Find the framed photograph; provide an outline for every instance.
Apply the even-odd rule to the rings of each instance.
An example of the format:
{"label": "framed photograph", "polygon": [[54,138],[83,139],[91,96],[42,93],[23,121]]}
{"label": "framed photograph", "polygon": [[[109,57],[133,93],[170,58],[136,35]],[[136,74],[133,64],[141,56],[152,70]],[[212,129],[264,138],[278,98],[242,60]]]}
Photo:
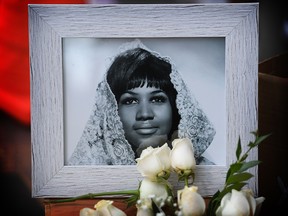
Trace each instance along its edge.
{"label": "framed photograph", "polygon": [[[93,114],[98,115],[100,110],[94,106],[96,94],[114,57],[126,46],[138,44],[170,60],[194,99],[213,127],[211,138],[202,156],[211,163],[197,165],[194,184],[198,186],[200,195],[208,198],[223,187],[228,166],[236,160],[235,151],[240,136],[243,149],[254,137],[251,132],[257,130],[258,124],[258,3],[220,3],[218,4],[110,4],[62,5],[29,4],[29,15],[30,63],[31,85],[31,131],[32,153],[32,197],[43,198],[72,197],[89,193],[135,189],[142,178],[134,164],[119,164],[113,160],[106,164],[101,163],[97,164],[89,162],[94,156],[78,163],[70,163],[77,148],[82,151],[78,155],[87,155],[79,144],[87,132],[92,130],[89,119]],[[257,166],[249,171],[255,176],[249,181],[249,187],[257,194],[258,189]],[[176,190],[183,187],[173,176],[169,179]],[[258,156],[257,149],[249,154],[249,159],[257,160]],[[95,130],[103,128],[96,119]],[[108,129],[104,129],[104,135],[110,133]],[[103,156],[101,150],[94,153]],[[109,144],[106,138],[102,145]],[[85,139],[89,144],[93,141]],[[188,119],[187,124],[192,124]]]}

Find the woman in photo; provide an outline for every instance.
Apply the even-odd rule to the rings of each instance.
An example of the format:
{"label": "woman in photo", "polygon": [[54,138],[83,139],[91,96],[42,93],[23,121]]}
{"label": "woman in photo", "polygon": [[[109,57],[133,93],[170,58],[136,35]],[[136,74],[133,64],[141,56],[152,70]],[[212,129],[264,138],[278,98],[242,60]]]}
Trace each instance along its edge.
{"label": "woman in photo", "polygon": [[142,150],[149,146],[157,147],[167,143],[171,148],[171,143],[174,138],[181,138],[186,137],[190,138],[193,143],[197,164],[212,164],[214,163],[201,156],[211,143],[215,134],[215,131],[211,123],[190,93],[186,85],[171,62],[169,58],[161,56],[145,47],[140,41],[129,44],[114,58],[103,80],[97,87],[94,107],[80,140],[69,161],[68,165],[131,165],[136,164],[135,159],[140,156]]}

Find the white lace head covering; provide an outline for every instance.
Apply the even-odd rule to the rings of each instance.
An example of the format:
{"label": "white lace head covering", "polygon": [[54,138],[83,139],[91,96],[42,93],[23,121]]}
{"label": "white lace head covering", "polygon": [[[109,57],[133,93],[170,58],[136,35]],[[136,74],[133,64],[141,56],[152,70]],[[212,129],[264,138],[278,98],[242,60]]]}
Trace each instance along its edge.
{"label": "white lace head covering", "polygon": [[[135,154],[127,140],[125,139],[124,132],[118,113],[118,109],[116,99],[107,82],[105,73],[103,81],[99,83],[96,92],[95,101],[92,112],[81,137],[68,163],[70,165],[120,165],[130,165],[135,164]],[[172,67],[172,71],[170,75],[172,83],[177,92],[176,105],[181,118],[178,127],[178,137],[182,138],[186,137],[190,138],[193,144],[196,159],[201,157],[201,156],[211,143],[215,134],[215,129],[205,114],[181,77],[171,60],[167,57],[162,57],[157,53],[148,49],[140,40],[136,40],[125,44],[119,48],[119,53],[139,47],[147,50],[156,56],[170,63]]]}

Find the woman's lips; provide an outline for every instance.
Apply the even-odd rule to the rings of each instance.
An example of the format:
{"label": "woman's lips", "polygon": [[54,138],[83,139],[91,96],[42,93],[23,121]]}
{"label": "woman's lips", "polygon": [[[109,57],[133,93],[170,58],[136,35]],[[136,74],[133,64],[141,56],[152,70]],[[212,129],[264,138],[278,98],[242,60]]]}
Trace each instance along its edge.
{"label": "woman's lips", "polygon": [[156,133],[157,129],[156,127],[139,127],[135,129],[136,132],[141,135],[150,135]]}

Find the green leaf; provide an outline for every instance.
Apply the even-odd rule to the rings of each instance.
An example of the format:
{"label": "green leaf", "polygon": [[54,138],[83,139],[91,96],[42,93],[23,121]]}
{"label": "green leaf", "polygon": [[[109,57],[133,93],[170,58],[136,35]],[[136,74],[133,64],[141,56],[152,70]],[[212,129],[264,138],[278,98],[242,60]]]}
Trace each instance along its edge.
{"label": "green leaf", "polygon": [[245,181],[251,178],[252,177],[254,176],[250,173],[246,172],[244,173],[240,173],[233,175],[231,175],[228,179],[226,183],[227,185],[231,184],[235,184],[236,183]]}
{"label": "green leaf", "polygon": [[228,178],[232,175],[240,170],[242,166],[242,163],[237,162],[232,164],[231,164],[226,176],[226,182]]}
{"label": "green leaf", "polygon": [[243,182],[239,182],[234,184],[233,184],[226,187],[221,191],[219,195],[219,199],[222,199],[224,195],[232,191],[232,189],[234,189],[239,191],[243,188],[242,187],[246,185],[248,183]]}
{"label": "green leaf", "polygon": [[239,173],[243,172],[249,169],[250,168],[251,168],[260,164],[262,162],[258,160],[253,160],[255,161],[244,162],[241,167],[242,168],[238,170]]}
{"label": "green leaf", "polygon": [[178,181],[184,181],[186,177],[183,175],[179,176],[181,175],[178,175]]}
{"label": "green leaf", "polygon": [[127,204],[127,208],[128,208],[136,204],[136,203],[139,198],[139,196],[138,195],[134,195],[130,197],[125,200],[125,201]]}
{"label": "green leaf", "polygon": [[170,185],[168,184],[166,184],[165,187],[168,194],[168,196],[171,196],[174,200],[174,196],[173,191]]}
{"label": "green leaf", "polygon": [[212,200],[208,203],[212,203],[213,205],[213,202],[217,202],[215,201],[220,200],[218,196],[219,196],[220,192],[219,189],[213,196],[211,199]]}
{"label": "green leaf", "polygon": [[254,131],[252,131],[251,134],[253,134],[256,138],[258,135],[258,130]]}
{"label": "green leaf", "polygon": [[220,190],[219,192],[219,190],[215,193],[214,194],[210,201],[206,210],[206,215],[209,216],[214,216],[215,214],[215,212],[219,205],[220,205],[221,199],[219,199]]}
{"label": "green leaf", "polygon": [[239,137],[236,151],[236,157],[238,161],[242,152],[242,150],[240,136]]}
{"label": "green leaf", "polygon": [[256,136],[255,141],[253,143],[249,143],[249,145],[248,146],[252,148],[256,147],[257,146],[272,134],[268,134],[266,135],[260,136]]}
{"label": "green leaf", "polygon": [[245,161],[248,156],[248,154],[246,152],[241,158],[240,160],[241,162]]}

